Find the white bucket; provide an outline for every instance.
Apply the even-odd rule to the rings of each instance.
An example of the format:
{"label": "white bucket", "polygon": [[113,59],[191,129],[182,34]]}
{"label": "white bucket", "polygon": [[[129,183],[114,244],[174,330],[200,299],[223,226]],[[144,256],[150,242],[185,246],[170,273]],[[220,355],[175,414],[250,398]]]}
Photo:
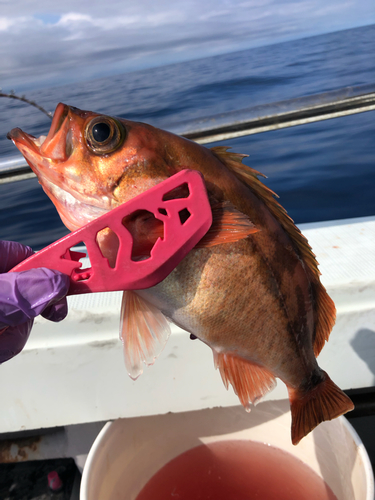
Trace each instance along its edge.
{"label": "white bucket", "polygon": [[372,469],[367,453],[358,435],[346,419],[342,417],[320,425],[296,446],[291,445],[289,401],[281,401],[260,403],[249,416],[242,407],[221,408],[183,413],[127,419],[120,419],[106,424],[91,448],[84,470],[81,485],[81,500],[134,500],[143,487],[156,472],[172,459],[191,448],[204,444],[224,440],[251,440],[266,443],[286,451],[303,461],[325,480],[339,500],[374,500],[374,487]]}

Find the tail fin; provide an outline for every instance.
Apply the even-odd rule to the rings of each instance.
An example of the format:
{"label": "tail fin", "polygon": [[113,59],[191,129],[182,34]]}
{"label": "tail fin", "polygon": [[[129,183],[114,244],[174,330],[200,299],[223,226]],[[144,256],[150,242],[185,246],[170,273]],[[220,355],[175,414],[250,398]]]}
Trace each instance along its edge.
{"label": "tail fin", "polygon": [[333,419],[354,409],[354,405],[350,399],[330,378],[324,371],[323,373],[324,379],[315,387],[308,392],[302,395],[296,390],[288,388],[291,406],[292,420],[292,427],[291,431],[292,437],[292,443],[295,445],[321,422]]}

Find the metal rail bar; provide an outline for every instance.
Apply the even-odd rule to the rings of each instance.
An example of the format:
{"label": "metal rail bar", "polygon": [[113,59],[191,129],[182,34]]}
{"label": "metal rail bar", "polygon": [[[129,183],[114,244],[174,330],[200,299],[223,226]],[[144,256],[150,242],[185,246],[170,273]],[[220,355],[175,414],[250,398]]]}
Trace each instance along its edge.
{"label": "metal rail bar", "polygon": [[375,110],[375,84],[355,87],[348,87],[334,91],[254,107],[213,116],[199,120],[179,124],[169,127],[171,131],[202,144],[226,140],[233,138],[275,130],[349,115],[368,111]]}
{"label": "metal rail bar", "polygon": [[[213,116],[198,120],[193,120],[168,126],[168,130],[201,144],[205,144],[285,128],[341,117],[364,112],[375,110],[375,84],[356,87],[349,87],[335,91],[259,106]],[[0,184],[30,178],[35,176],[27,165],[23,157],[14,157],[0,162]]]}
{"label": "metal rail bar", "polygon": [[294,112],[281,113],[277,115],[241,122],[235,123],[215,129],[184,134],[184,136],[201,144],[205,144],[254,134],[316,122],[350,115],[363,112],[375,110],[375,93],[359,98],[355,98],[331,104],[302,109]]}

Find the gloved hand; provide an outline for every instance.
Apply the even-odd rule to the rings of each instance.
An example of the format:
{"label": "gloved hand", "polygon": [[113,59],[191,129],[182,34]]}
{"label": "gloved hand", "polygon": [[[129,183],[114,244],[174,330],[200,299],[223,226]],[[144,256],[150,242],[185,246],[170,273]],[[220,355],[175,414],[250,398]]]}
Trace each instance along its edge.
{"label": "gloved hand", "polygon": [[0,240],[0,273],[5,273],[0,275],[0,364],[8,360],[20,352],[23,348],[29,336],[35,317],[40,314],[46,318],[55,322],[63,320],[67,314],[67,304],[65,296],[69,288],[69,277],[57,271],[41,268],[11,273],[6,273],[20,262],[33,254],[32,249],[15,242]]}

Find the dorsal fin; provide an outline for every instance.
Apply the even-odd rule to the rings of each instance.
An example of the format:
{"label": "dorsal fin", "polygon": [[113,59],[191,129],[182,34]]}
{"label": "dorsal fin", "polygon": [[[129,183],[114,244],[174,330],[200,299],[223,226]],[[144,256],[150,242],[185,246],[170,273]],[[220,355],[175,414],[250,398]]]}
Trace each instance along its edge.
{"label": "dorsal fin", "polygon": [[328,341],[330,333],[335,323],[336,317],[336,309],[334,303],[326,291],[324,287],[320,282],[313,287],[315,292],[315,302],[316,324],[316,329],[313,349],[316,358],[324,346],[325,342]]}
{"label": "dorsal fin", "polygon": [[220,146],[211,148],[211,152],[248,187],[259,199],[263,201],[271,213],[290,237],[306,267],[307,272],[310,279],[314,296],[316,325],[314,344],[314,351],[316,356],[318,355],[328,337],[335,322],[336,314],[335,307],[333,302],[328,295],[319,278],[320,274],[316,258],[307,240],[296,226],[285,210],[274,197],[279,197],[258,179],[259,176],[265,177],[264,175],[242,163],[243,158],[249,156],[226,151],[227,147]]}
{"label": "dorsal fin", "polygon": [[258,176],[266,177],[264,175],[242,163],[243,158],[249,155],[227,152],[228,147],[215,147],[210,149],[217,158],[223,163],[246,185],[264,202],[272,214],[288,234],[296,246],[311,274],[318,279],[320,275],[316,259],[307,240],[296,226],[285,210],[274,197],[279,197],[258,179]]}

